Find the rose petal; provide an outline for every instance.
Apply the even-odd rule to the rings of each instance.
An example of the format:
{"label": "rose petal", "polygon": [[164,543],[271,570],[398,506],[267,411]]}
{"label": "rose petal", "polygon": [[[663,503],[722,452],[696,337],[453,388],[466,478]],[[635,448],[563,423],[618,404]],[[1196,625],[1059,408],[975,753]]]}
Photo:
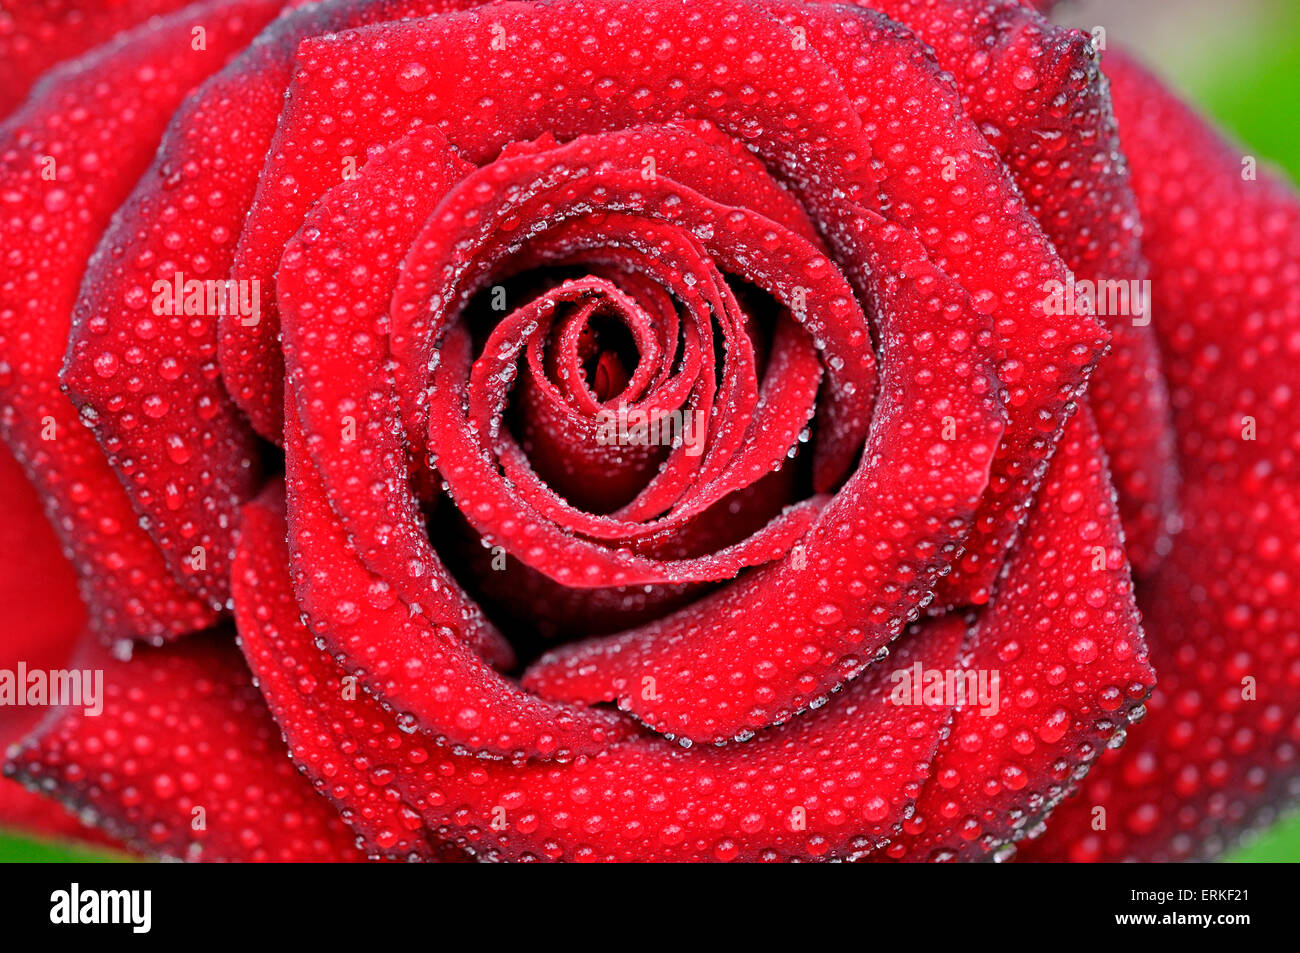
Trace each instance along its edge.
{"label": "rose petal", "polygon": [[8,0],[0,15],[0,120],[22,102],[37,79],[58,62],[71,59],[150,18],[187,5],[189,0],[15,0]]}
{"label": "rose petal", "polygon": [[26,789],[16,781],[0,777],[0,830],[47,840],[125,851],[125,847],[111,837],[87,825],[58,802]]}
{"label": "rose petal", "polygon": [[103,671],[103,711],[96,716],[78,708],[64,708],[7,756],[5,774],[56,798],[141,853],[177,859],[219,861],[358,861],[365,856],[353,846],[354,836],[328,802],[318,796],[287,759],[277,729],[228,636],[204,634],[161,649],[141,648],[129,662],[119,661],[92,642],[72,664],[75,668]]}
{"label": "rose petal", "polygon": [[[15,458],[0,445],[0,495],[5,501],[4,519],[0,521],[0,619],[4,620],[3,641],[0,645],[0,669],[12,671],[20,660],[33,669],[57,668],[74,650],[86,616],[77,589],[75,573],[61,552],[59,542],[46,519],[38,497]],[[21,737],[44,713],[41,709],[0,705],[0,751]]]}
{"label": "rose petal", "polygon": [[894,860],[944,860],[1007,856],[1006,846],[1027,835],[1073,789],[1107,744],[1122,743],[1129,721],[1144,714],[1141,706],[1156,680],[1144,644],[1112,489],[1095,423],[1086,410],[1071,420],[995,601],[980,616],[963,662],[966,671],[997,679],[991,705],[968,694],[936,756],[934,770],[900,836],[885,849],[884,856]]}
{"label": "rose petal", "polygon": [[[990,316],[1007,356],[998,367],[1009,421],[992,468],[990,485],[959,563],[939,589],[940,604],[986,603],[1067,417],[1109,335],[1091,315],[1044,315],[1042,287],[1049,280],[1063,281],[1070,275],[997,156],[966,113],[951,80],[940,72],[928,47],[909,32],[871,11],[785,0],[769,0],[764,4],[788,25],[806,30],[807,43],[833,68],[853,102],[873,154],[883,208],[890,219],[913,229],[937,267],[967,289],[978,311]],[[854,216],[849,203],[840,202],[829,220],[832,240],[849,264],[866,260],[842,225]]]}
{"label": "rose petal", "polygon": [[[397,432],[387,371],[386,303],[399,273],[398,259],[384,249],[402,249],[411,239],[411,227],[463,172],[463,162],[448,155],[439,133],[419,130],[369,163],[355,180],[336,186],[311,214],[283,258],[279,279],[285,314],[283,333],[295,399],[311,439],[310,450],[350,539],[368,568],[389,582],[408,604],[420,601],[430,574],[446,575],[428,542],[413,487],[404,487],[409,455]],[[532,565],[551,571],[581,562],[585,574],[572,581],[589,586],[728,578],[741,567],[780,556],[812,520],[808,505],[771,523],[763,532],[722,552],[668,564],[573,537],[567,530],[610,536],[648,536],[669,525],[652,523],[644,528],[568,511],[563,529],[538,521],[524,541],[513,541],[509,526],[523,527],[529,508],[480,460],[455,385],[436,386],[434,448],[446,463],[441,475],[457,498],[474,494],[476,502],[461,505],[482,532],[489,532]],[[429,169],[447,168],[417,184],[406,171],[414,151]],[[748,472],[739,479],[720,483],[701,507],[754,478]],[[443,343],[439,372],[452,367],[461,351]],[[505,322],[533,323],[528,310]],[[489,512],[487,495],[496,489],[500,498]],[[780,401],[780,386],[763,394],[769,400]],[[462,186],[475,193],[478,180],[471,176]],[[826,334],[834,342],[849,336],[839,330]],[[346,336],[335,331],[344,321],[354,332]],[[394,205],[391,194],[416,196]],[[775,457],[783,461],[787,448],[783,439]],[[672,172],[671,156],[663,156],[665,174]],[[560,551],[577,558],[542,558]],[[498,374],[489,366],[482,373],[495,380]],[[588,149],[589,143],[579,139],[574,148]],[[348,306],[337,304],[346,293]]]}
{"label": "rose petal", "polygon": [[[257,452],[254,434],[235,406],[240,402],[281,401],[281,372],[250,383],[251,395],[232,385],[234,400],[226,394],[217,366],[218,313],[156,318],[151,309],[162,287],[177,281],[225,281],[294,66],[293,53],[302,38],[375,20],[442,10],[441,3],[393,0],[329,0],[287,12],[251,47],[245,35],[230,51],[246,50],[183,103],[144,178],[138,169],[125,181],[136,190],[109,203],[121,207],[84,276],[63,381],[74,401],[88,413],[98,440],[112,458],[136,509],[144,516],[173,573],[212,606],[226,607],[238,507],[255,492]],[[264,322],[274,296],[273,285],[237,287],[248,306],[257,299]],[[237,336],[259,332],[237,308],[225,308]],[[203,76],[223,65],[209,36]],[[123,138],[152,158],[156,136]],[[195,547],[202,547],[203,572],[194,571]],[[179,64],[194,63],[193,54],[175,57]],[[263,433],[278,443],[279,429]]]}
{"label": "rose petal", "polygon": [[567,758],[575,753],[599,751],[631,729],[610,712],[552,703],[529,694],[498,673],[465,641],[475,620],[466,618],[458,593],[432,579],[421,602],[403,602],[387,579],[371,574],[348,543],[343,526],[331,511],[323,483],[312,464],[298,422],[289,419],[286,431],[286,477],[292,562],[297,598],[315,633],[335,653],[349,673],[394,711],[404,728],[422,730],[435,740],[493,757]]}
{"label": "rose petal", "polygon": [[1300,205],[1293,188],[1268,174],[1242,175],[1249,164],[1158,82],[1122,56],[1108,54],[1106,64],[1145,229],[1144,247],[1152,268],[1155,305],[1184,475],[1183,528],[1169,557],[1138,593],[1160,682],[1147,719],[1125,748],[1103,759],[1077,796],[1056,812],[1045,836],[1025,851],[1030,860],[1181,860],[1216,856],[1248,829],[1273,817],[1277,807],[1300,792],[1300,633],[1300,438],[1294,425],[1295,368],[1300,360]]}
{"label": "rose petal", "polygon": [[[727,355],[717,403],[730,409],[709,422],[709,440],[697,465],[656,507],[642,502],[667,480],[684,447],[669,455],[668,470],[653,480],[638,500],[613,516],[625,519],[654,516],[677,496],[678,506],[667,520],[637,528],[554,508],[525,485],[528,505],[494,506],[493,513],[523,513],[533,506],[561,524],[588,535],[616,538],[663,529],[704,509],[776,466],[794,444],[811,408],[800,414],[797,387],[782,397],[779,386],[758,396],[743,323],[729,289],[718,281],[718,270],[738,275],[785,304],[819,344],[830,381],[828,429],[819,439],[816,454],[837,456],[846,467],[866,431],[874,385],[873,363],[865,321],[853,305],[851,291],[815,241],[808,241],[755,212],[725,204],[732,198],[709,167],[678,161],[702,147],[680,130],[653,128],[612,135],[585,136],[554,150],[501,159],[467,179],[444,201],[411,252],[394,304],[394,351],[405,368],[407,427],[420,427],[421,374],[445,320],[472,289],[487,281],[510,248],[508,234],[489,226],[503,217],[520,218],[534,234],[526,249],[528,262],[548,259],[600,238],[603,248],[629,248],[677,264],[686,276],[670,290],[689,301],[693,289],[708,296],[710,284],[717,295],[708,305],[719,325]],[[448,425],[447,417],[460,411],[455,397],[436,381],[429,397],[441,419],[431,430],[431,447],[447,462],[442,473],[457,498],[489,490],[478,477],[466,483],[460,470],[474,463],[446,444],[467,428]],[[575,208],[602,215],[594,228],[565,228]],[[658,173],[652,182],[633,169],[642,154],[658,160]],[[769,405],[788,405],[790,422],[768,421]],[[674,229],[697,234],[705,257],[688,238],[673,249]],[[439,301],[430,318],[420,303],[431,294]],[[520,311],[506,321],[520,324],[532,326],[533,318]],[[694,191],[694,184],[720,194],[721,204]],[[464,502],[461,507],[475,519],[480,507]],[[597,235],[565,239],[571,231]],[[803,290],[806,309],[791,289]],[[451,277],[444,279],[443,261],[452,267]],[[475,371],[492,381],[488,366]],[[478,410],[471,387],[471,414]],[[745,430],[752,415],[758,429]]]}
{"label": "rose petal", "polygon": [[[5,518],[0,523],[0,619],[4,619],[4,636],[0,651],[0,669],[13,674],[21,661],[29,671],[56,669],[65,665],[77,642],[86,615],[78,594],[75,573],[62,555],[59,542],[45,518],[38,498],[13,456],[0,445],[0,497],[5,500]],[[17,783],[3,778],[0,782],[0,827],[48,837],[69,838],[103,844],[112,843],[55,803],[25,790]],[[21,739],[49,710],[42,707],[7,704],[0,708],[0,752]]]}
{"label": "rose petal", "polygon": [[[549,641],[612,633],[656,619],[703,594],[704,584],[696,584],[576,589],[565,586],[510,557],[503,549],[485,549],[480,538],[460,519],[440,548],[450,565],[456,565],[487,613],[511,631],[512,644],[520,645],[534,633]],[[678,531],[657,542],[651,555],[682,556],[716,551],[753,534],[769,523],[794,492],[794,468],[787,467],[728,497]]]}
{"label": "rose petal", "polygon": [[[507,145],[549,134],[559,139],[662,120],[697,118],[679,104],[686,87],[668,74],[663,52],[648,60],[626,56],[629,47],[684,35],[677,19],[684,6],[662,0],[638,7],[638,27],[623,37],[620,5],[494,4],[490,12],[471,11],[314,38],[300,50],[300,64],[241,245],[237,274],[270,284],[283,249],[314,200],[338,183],[348,156],[359,164],[370,146],[390,143],[415,125],[437,125],[465,158],[476,163],[490,161]],[[751,140],[769,167],[794,171],[829,202],[836,190],[852,197],[871,179],[854,150],[857,123],[829,75],[814,56],[791,49],[790,37],[759,11],[744,4],[713,0],[691,4],[688,16],[701,24],[724,21],[756,44],[753,76],[732,75],[729,67],[715,71],[731,95],[698,111],[727,133]],[[796,135],[785,121],[788,102],[750,101],[749,82],[760,75],[767,86],[785,84],[822,98],[821,107]],[[546,30],[565,38],[566,59],[519,54],[520,39]],[[570,75],[617,73],[601,85],[602,109],[592,110],[589,95],[567,85]],[[337,112],[334,91],[341,85],[367,90],[368,110]],[[731,56],[712,42],[696,69],[703,72]],[[549,97],[546,111],[537,110],[531,100],[538,89],[562,89],[566,95]],[[255,360],[274,361],[274,335],[264,331],[256,346],[268,351]],[[482,97],[479,76],[510,78],[494,85],[492,97]],[[614,20],[615,33],[591,30],[592,23]],[[590,34],[590,42],[572,42],[580,34]],[[822,172],[827,182],[820,185],[813,170]]]}
{"label": "rose petal", "polygon": [[[1142,257],[1138,214],[1106,86],[1090,36],[1057,27],[1005,0],[948,0],[939,4],[919,4],[911,0],[869,0],[865,4],[905,23],[930,45],[961,91],[964,107],[1002,157],[1034,215],[1077,280],[1131,282],[1149,277]],[[1176,473],[1169,407],[1148,300],[1143,315],[1102,315],[1113,336],[1110,353],[1101,361],[1090,382],[1089,399],[1111,462],[1130,560],[1139,574],[1153,567],[1168,547],[1168,528],[1175,501]]]}
{"label": "rose petal", "polygon": [[[301,76],[302,63],[297,54],[300,41],[310,41],[364,25],[419,18],[433,24],[443,18],[436,15],[477,6],[483,0],[329,0],[308,7],[263,60],[250,61],[242,78],[239,102],[244,113],[251,93],[257,108],[248,136],[252,147],[238,160],[238,216],[228,220],[239,247],[221,249],[221,262],[237,280],[258,280],[264,296],[258,322],[252,325],[231,314],[219,319],[219,342],[222,379],[233,400],[266,439],[279,442],[283,424],[283,361],[277,339],[279,324],[275,271],[286,243],[300,225],[307,208],[328,188],[349,177],[366,162],[372,141],[349,139],[338,154],[317,156],[328,163],[325,186],[279,174],[282,138],[276,127],[291,80]],[[389,127],[389,142],[409,128]],[[277,193],[284,188],[294,199],[284,204]],[[332,132],[328,123],[314,131],[316,136]],[[349,86],[335,86],[340,93]]]}
{"label": "rose petal", "polygon": [[[738,747],[686,751],[662,739],[638,737],[568,763],[513,764],[452,755],[401,729],[370,695],[344,696],[341,671],[328,655],[314,649],[288,598],[288,579],[260,579],[262,587],[279,588],[272,610],[242,633],[247,653],[301,767],[321,784],[346,789],[359,805],[381,798],[414,828],[413,810],[429,829],[491,859],[710,860],[845,856],[867,849],[897,828],[915,795],[949,714],[944,704],[904,709],[889,703],[887,682],[873,674],[862,678],[818,712]],[[897,664],[954,665],[965,629],[959,621],[941,620],[908,637]]]}
{"label": "rose petal", "polygon": [[[428,548],[418,503],[408,483],[408,451],[392,431],[397,405],[385,385],[387,356],[386,310],[404,249],[430,207],[469,167],[451,153],[437,130],[423,130],[366,166],[358,179],[342,183],[313,213],[285,254],[280,278],[288,315],[283,334],[292,384],[288,398],[305,425],[312,461],[289,460],[290,468],[313,467],[329,491],[330,508],[338,510],[353,542],[381,537],[384,548],[403,555],[410,549]],[[409,605],[425,600],[430,587],[447,592],[455,604],[455,615],[466,623],[466,636],[494,663],[510,665],[510,647],[468,600],[429,548],[424,573],[413,579],[407,571],[382,574]],[[392,195],[410,197],[397,203]],[[364,533],[374,523],[374,534]]]}
{"label": "rose petal", "polygon": [[[0,156],[5,184],[3,230],[6,268],[0,290],[0,389],[4,396],[2,423],[5,438],[39,485],[52,520],[79,571],[95,628],[112,637],[141,636],[158,640],[208,625],[213,614],[174,581],[149,535],[141,529],[121,485],[58,383],[78,283],[100,232],[147,164],[170,115],[193,87],[248,42],[280,6],[275,0],[220,0],[147,24],[55,73],[41,84],[36,95],[0,128]],[[137,351],[92,350],[97,386],[119,398],[131,389]],[[168,452],[202,456],[201,438],[169,431]],[[136,395],[145,413],[173,398],[163,386]],[[185,560],[171,567],[191,579],[198,575],[188,539],[181,539]],[[151,319],[133,314],[134,340],[145,341],[157,326]],[[204,23],[205,50],[192,49],[194,23]],[[121,473],[135,472],[128,459],[118,461]]]}
{"label": "rose petal", "polygon": [[[244,508],[240,545],[235,557],[232,584],[240,646],[258,677],[259,686],[279,719],[285,715],[276,707],[279,699],[293,696],[293,684],[307,685],[313,681],[311,666],[275,650],[283,640],[277,627],[286,626],[300,632],[299,610],[287,572],[289,553],[286,541],[283,486],[274,485]],[[385,789],[371,780],[384,774],[385,767],[368,763],[366,754],[339,752],[333,754],[333,760],[316,764],[308,772],[320,793],[329,799],[375,854],[392,859],[432,861],[464,859],[463,853],[428,838],[413,807],[386,795]],[[340,705],[356,695],[355,683],[350,694],[342,694]],[[318,651],[305,644],[308,659],[318,657]]]}

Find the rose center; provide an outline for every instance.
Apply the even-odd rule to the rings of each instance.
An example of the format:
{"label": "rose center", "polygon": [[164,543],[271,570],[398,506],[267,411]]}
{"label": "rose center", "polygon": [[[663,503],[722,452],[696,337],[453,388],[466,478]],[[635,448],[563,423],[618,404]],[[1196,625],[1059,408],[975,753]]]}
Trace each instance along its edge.
{"label": "rose center", "polygon": [[597,401],[603,403],[613,400],[625,391],[639,362],[639,356],[633,337],[623,323],[605,315],[596,315],[588,323],[583,332],[582,349],[585,356],[583,367],[587,383]]}

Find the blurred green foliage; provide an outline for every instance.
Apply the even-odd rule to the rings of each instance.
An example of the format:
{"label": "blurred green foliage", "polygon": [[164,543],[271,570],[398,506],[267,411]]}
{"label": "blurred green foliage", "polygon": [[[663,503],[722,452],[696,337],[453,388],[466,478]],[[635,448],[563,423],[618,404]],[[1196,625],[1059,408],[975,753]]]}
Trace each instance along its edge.
{"label": "blurred green foliage", "polygon": [[0,862],[54,863],[58,862],[101,863],[117,862],[132,859],[124,855],[97,848],[88,848],[55,841],[41,841],[17,834],[0,833]]}
{"label": "blurred green foliage", "polygon": [[1245,844],[1226,858],[1229,862],[1285,862],[1289,863],[1300,862],[1300,814],[1295,814],[1276,824],[1272,829],[1253,838],[1248,838]]}
{"label": "blurred green foliage", "polygon": [[1287,171],[1293,182],[1300,183],[1300,0],[1276,0],[1259,28],[1218,41],[1208,38],[1197,54],[1167,65],[1166,76],[1242,144]]}

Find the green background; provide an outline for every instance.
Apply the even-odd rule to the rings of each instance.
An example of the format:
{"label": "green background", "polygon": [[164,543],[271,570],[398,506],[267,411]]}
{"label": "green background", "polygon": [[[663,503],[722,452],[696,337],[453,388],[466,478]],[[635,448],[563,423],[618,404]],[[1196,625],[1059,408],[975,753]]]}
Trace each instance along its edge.
{"label": "green background", "polygon": [[[1185,0],[1169,0],[1134,5],[1132,0],[1102,0],[1065,7],[1061,17],[1078,26],[1108,25],[1108,42],[1135,45],[1153,66],[1219,121],[1235,137],[1260,156],[1286,169],[1293,180],[1300,182],[1300,0],[1220,0],[1217,9]],[[121,855],[0,833],[0,861],[109,861],[122,859]],[[1235,851],[1228,859],[1241,862],[1300,862],[1300,815],[1294,815]],[[1121,21],[1124,31],[1109,27],[1113,21]]]}

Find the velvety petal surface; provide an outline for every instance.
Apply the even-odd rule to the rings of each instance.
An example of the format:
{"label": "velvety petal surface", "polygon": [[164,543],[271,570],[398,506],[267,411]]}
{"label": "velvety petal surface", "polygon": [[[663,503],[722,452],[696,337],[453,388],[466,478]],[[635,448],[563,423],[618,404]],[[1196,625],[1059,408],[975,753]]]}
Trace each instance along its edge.
{"label": "velvety petal surface", "polygon": [[[189,595],[171,572],[190,582],[208,572],[200,527],[191,523],[177,543],[186,557],[168,566],[122,490],[137,485],[133,456],[105,458],[88,427],[97,417],[80,417],[58,380],[78,289],[101,232],[147,165],[172,114],[197,84],[245,46],[280,7],[277,0],[216,0],[139,27],[45,79],[32,99],[0,126],[0,161],[4,270],[0,282],[0,431],[40,490],[51,519],[78,570],[92,626],[109,639],[136,636],[158,641],[205,626],[213,619],[211,609]],[[176,397],[167,386],[145,388],[137,372],[169,374],[175,359],[133,348],[93,351],[94,378],[117,406],[129,396],[141,403],[132,425],[165,416]],[[157,446],[166,456],[200,458],[213,439],[204,428],[182,432],[173,427],[160,434]],[[146,309],[151,297],[141,286],[128,298],[135,341],[152,341],[162,326],[182,319],[165,319]],[[196,48],[195,23],[203,30],[201,48]]]}
{"label": "velvety petal surface", "polygon": [[362,860],[365,855],[354,846],[354,835],[330,804],[318,795],[285,755],[283,741],[227,632],[198,636],[164,648],[139,648],[129,661],[120,661],[92,641],[70,663],[74,668],[103,671],[103,710],[96,715],[79,708],[63,708],[6,757],[5,775],[58,800],[140,853],[183,860],[313,862]]}
{"label": "velvety petal surface", "polygon": [[1110,53],[1106,62],[1145,229],[1144,248],[1151,265],[1159,329],[1184,475],[1182,529],[1167,560],[1138,590],[1159,683],[1145,722],[1126,747],[1104,758],[1076,797],[1061,808],[1028,856],[1054,860],[1178,860],[1216,855],[1295,796],[1300,766],[1300,601],[1296,598],[1300,561],[1300,442],[1293,420],[1300,354],[1300,203],[1293,188],[1266,171],[1253,178],[1242,155],[1149,75],[1126,58]]}
{"label": "velvety petal surface", "polygon": [[[951,710],[942,703],[905,708],[890,703],[884,665],[797,723],[765,732],[746,745],[686,750],[662,738],[638,735],[566,762],[516,764],[455,755],[422,733],[408,733],[368,694],[348,690],[343,670],[317,648],[297,618],[286,571],[245,590],[255,605],[240,611],[241,643],[300,764],[320,787],[366,818],[380,848],[411,849],[422,828],[489,860],[770,860],[855,855],[896,829],[916,796]],[[928,623],[903,645],[898,665],[954,666],[965,634],[959,619]],[[268,574],[284,564],[283,527],[275,524],[275,501],[268,501],[264,514],[249,522],[249,564]]]}

